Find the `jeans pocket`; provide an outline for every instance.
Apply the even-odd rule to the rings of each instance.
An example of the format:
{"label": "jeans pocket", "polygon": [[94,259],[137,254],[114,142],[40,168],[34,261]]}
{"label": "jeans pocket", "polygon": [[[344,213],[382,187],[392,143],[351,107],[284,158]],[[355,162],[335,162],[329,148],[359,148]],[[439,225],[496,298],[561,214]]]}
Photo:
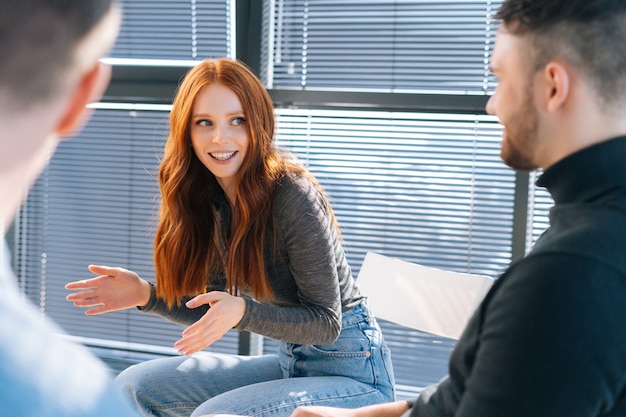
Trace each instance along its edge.
{"label": "jeans pocket", "polygon": [[370,385],[376,385],[378,379],[377,374],[386,369],[380,351],[380,346],[372,344],[372,338],[367,336],[371,331],[364,331],[360,323],[356,323],[343,329],[339,337],[332,345],[300,345],[293,348],[293,355],[297,356],[296,365],[299,376],[345,376]]}

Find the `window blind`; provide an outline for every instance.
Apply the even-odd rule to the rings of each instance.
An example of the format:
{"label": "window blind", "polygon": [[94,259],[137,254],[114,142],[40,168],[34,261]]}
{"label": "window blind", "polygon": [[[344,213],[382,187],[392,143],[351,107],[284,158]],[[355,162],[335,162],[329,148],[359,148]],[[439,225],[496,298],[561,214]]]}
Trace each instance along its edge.
{"label": "window blind", "polygon": [[510,262],[510,249],[514,172],[501,163],[499,156],[501,129],[491,116],[368,112],[337,112],[281,109],[278,113],[278,142],[299,156],[324,185],[332,199],[332,204],[342,226],[355,265],[359,264],[368,249],[430,266],[480,274],[496,274]]}
{"label": "window blind", "polygon": [[494,86],[494,80],[489,73],[489,54],[495,31],[491,17],[501,2],[480,0],[450,1],[398,0],[394,1],[358,0],[275,0],[267,4],[272,9],[269,17],[274,36],[272,63],[268,63],[270,88],[334,89],[350,89],[399,92],[408,91],[421,91],[469,94],[484,94]]}
{"label": "window blind", "polygon": [[163,64],[168,65],[162,61],[191,60],[199,60],[233,55],[234,36],[233,25],[233,0],[122,0],[123,19],[119,36],[110,57],[124,59],[140,59],[161,60]]}

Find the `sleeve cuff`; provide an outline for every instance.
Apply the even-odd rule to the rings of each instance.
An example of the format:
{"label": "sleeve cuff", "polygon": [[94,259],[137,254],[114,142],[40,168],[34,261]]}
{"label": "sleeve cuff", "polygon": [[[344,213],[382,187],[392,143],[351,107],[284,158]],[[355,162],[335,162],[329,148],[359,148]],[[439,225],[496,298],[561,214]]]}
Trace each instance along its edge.
{"label": "sleeve cuff", "polygon": [[149,300],[147,304],[143,306],[137,306],[138,311],[149,311],[153,308],[157,298],[156,295],[156,287],[154,283],[150,282],[149,281],[150,289],[150,296]]}

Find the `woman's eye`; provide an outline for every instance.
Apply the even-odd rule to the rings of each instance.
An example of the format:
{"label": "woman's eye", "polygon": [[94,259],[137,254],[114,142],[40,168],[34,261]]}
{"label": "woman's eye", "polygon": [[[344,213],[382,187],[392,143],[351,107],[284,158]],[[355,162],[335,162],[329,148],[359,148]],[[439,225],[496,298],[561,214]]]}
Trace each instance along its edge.
{"label": "woman's eye", "polygon": [[212,124],[209,120],[203,119],[201,119],[196,121],[196,124],[200,126],[211,126]]}
{"label": "woman's eye", "polygon": [[242,117],[237,117],[233,119],[232,120],[232,124],[236,126],[243,125],[245,123],[245,119]]}

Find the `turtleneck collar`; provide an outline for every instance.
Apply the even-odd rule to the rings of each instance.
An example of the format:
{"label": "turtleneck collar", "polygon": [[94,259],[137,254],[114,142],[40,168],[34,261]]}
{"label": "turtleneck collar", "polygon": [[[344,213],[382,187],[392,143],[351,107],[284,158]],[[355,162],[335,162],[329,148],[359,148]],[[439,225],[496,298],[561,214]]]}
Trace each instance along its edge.
{"label": "turtleneck collar", "polygon": [[590,146],[564,158],[550,167],[537,179],[536,186],[547,188],[556,204],[564,204],[591,199],[618,185],[626,185],[626,136],[622,136]]}

